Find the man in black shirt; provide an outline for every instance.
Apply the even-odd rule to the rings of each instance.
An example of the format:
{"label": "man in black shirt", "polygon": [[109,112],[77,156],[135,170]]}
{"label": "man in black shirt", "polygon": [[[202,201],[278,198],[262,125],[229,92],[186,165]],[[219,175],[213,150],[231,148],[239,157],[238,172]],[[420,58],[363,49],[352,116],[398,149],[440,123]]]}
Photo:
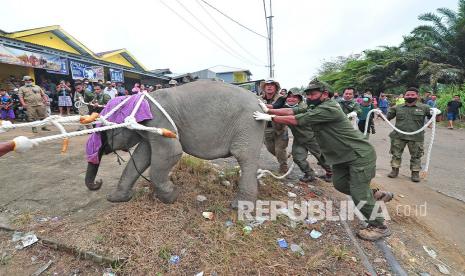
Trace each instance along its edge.
{"label": "man in black shirt", "polygon": [[459,112],[459,110],[462,106],[462,104],[460,100],[460,96],[459,95],[455,95],[453,100],[448,102],[447,107],[448,129],[453,129],[453,121],[455,121]]}

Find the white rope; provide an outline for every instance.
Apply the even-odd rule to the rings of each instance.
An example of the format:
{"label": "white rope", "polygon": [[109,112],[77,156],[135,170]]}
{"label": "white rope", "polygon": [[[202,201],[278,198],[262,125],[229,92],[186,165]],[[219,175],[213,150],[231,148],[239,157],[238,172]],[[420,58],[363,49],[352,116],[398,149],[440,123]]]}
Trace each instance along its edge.
{"label": "white rope", "polygon": [[92,103],[86,103],[82,97],[80,95],[79,97],[79,101],[76,101],[74,105],[77,109],[80,109],[83,105],[92,106],[101,107],[105,107],[105,105],[96,104]]}
{"label": "white rope", "polygon": [[425,178],[428,171],[431,158],[432,149],[435,137],[436,127],[436,116],[442,112],[436,108],[431,108],[432,115],[428,122],[424,126],[417,130],[412,132],[406,132],[399,129],[394,126],[384,115],[381,110],[377,109],[372,109],[367,115],[367,119],[365,125],[364,135],[367,136],[368,129],[369,119],[372,113],[375,113],[381,116],[382,119],[387,122],[389,126],[397,132],[406,135],[414,135],[419,133],[423,131],[432,123],[432,130],[431,137],[426,156],[426,161],[425,166],[423,170],[423,177]]}
{"label": "white rope", "polygon": [[259,179],[267,175],[267,174],[271,176],[276,179],[283,179],[289,175],[292,171],[295,165],[295,164],[293,161],[287,172],[284,174],[280,176],[278,176],[274,174],[270,171],[268,170],[258,169],[257,172],[257,179]]}
{"label": "white rope", "polygon": [[179,132],[176,125],[169,114],[167,112],[152,96],[145,91],[143,92],[142,92],[145,96],[151,100],[160,110],[168,120],[171,124],[173,126],[174,130],[177,135],[177,139],[179,139]]}
{"label": "white rope", "polygon": [[[67,139],[73,137],[120,128],[124,127],[130,129],[148,131],[166,137],[178,138],[178,136],[173,134],[171,131],[165,129],[154,127],[148,127],[138,123],[135,118],[136,113],[139,109],[145,97],[147,97],[158,107],[171,123],[177,132],[177,128],[172,119],[166,111],[155,99],[145,92],[140,97],[130,115],[124,119],[124,123],[119,124],[107,121],[107,118],[122,107],[131,97],[128,97],[122,101],[103,116],[96,119],[92,122],[87,124],[79,124],[84,125],[94,124],[98,122],[102,123],[104,126],[96,128],[71,132],[67,132],[63,125],[71,125],[81,120],[82,116],[75,116],[63,117],[56,115],[50,116],[42,120],[28,123],[18,124],[12,124],[8,121],[0,121],[0,133],[8,129],[12,129],[20,127],[42,126],[43,125],[52,124],[60,130],[61,134],[31,139],[23,136],[16,137],[13,141],[15,144],[15,151],[20,152],[24,152],[36,146],[40,143],[61,139],[65,139],[66,143],[64,145],[67,145]],[[82,104],[86,104],[82,98],[80,98],[78,107],[82,107]],[[66,150],[66,146],[62,147]]]}
{"label": "white rope", "polygon": [[4,120],[0,125],[0,129],[6,130],[19,128],[24,127],[36,127],[53,124],[52,123],[52,122],[63,123],[67,123],[79,121],[79,120],[81,116],[78,115],[74,116],[63,117],[58,115],[52,115],[42,120],[25,123],[15,124],[4,124]]}

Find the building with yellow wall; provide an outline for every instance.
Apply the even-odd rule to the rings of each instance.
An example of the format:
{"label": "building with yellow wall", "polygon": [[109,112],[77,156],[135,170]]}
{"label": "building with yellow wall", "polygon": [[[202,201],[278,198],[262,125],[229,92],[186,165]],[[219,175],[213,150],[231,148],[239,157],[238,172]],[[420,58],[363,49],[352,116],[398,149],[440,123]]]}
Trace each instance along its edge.
{"label": "building with yellow wall", "polygon": [[[131,87],[134,83],[143,80],[149,80],[153,83],[163,84],[168,82],[169,78],[150,71],[141,63],[126,49],[119,49],[96,54],[64,30],[58,25],[51,26],[12,32],[0,31],[0,81],[5,79],[12,75],[18,77],[28,75],[37,80],[48,78],[53,80],[62,79],[72,80],[81,79],[89,72],[93,77],[100,76],[105,80],[118,81],[111,79],[122,77],[127,88]],[[96,76],[92,71],[98,72]]]}

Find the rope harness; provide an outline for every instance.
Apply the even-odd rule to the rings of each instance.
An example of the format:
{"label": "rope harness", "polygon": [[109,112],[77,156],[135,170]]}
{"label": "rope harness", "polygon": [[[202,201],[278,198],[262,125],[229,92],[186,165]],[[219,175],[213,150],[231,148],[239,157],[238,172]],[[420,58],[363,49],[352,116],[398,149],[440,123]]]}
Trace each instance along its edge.
{"label": "rope harness", "polygon": [[[0,121],[0,133],[13,129],[24,127],[35,127],[48,125],[52,124],[60,130],[59,134],[31,139],[24,136],[19,136],[3,145],[4,150],[0,153],[0,157],[10,151],[13,151],[21,153],[29,150],[41,143],[55,140],[64,139],[62,153],[66,152],[69,138],[99,132],[125,127],[129,129],[146,131],[170,138],[178,138],[178,130],[173,120],[162,106],[151,96],[146,92],[142,92],[142,96],[138,100],[131,114],[125,119],[123,123],[114,123],[106,120],[124,105],[130,98],[130,96],[123,100],[106,114],[100,117],[98,113],[94,113],[84,116],[73,116],[63,117],[56,115],[51,116],[41,120],[27,123],[13,124],[8,121]],[[145,98],[147,98],[158,107],[174,128],[175,132],[164,128],[150,127],[145,126],[136,122],[135,116]],[[103,126],[90,129],[68,132],[65,130],[64,125],[87,125],[101,123]],[[86,103],[80,98],[80,103],[76,106],[89,105],[93,104]]]}

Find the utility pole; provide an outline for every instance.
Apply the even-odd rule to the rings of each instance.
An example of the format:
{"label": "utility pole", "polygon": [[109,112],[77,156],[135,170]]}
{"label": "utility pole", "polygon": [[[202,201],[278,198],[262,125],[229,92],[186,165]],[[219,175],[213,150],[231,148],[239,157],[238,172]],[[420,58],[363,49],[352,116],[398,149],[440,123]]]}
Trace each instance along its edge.
{"label": "utility pole", "polygon": [[268,23],[268,49],[269,63],[268,68],[269,66],[269,76],[270,78],[274,78],[274,67],[273,48],[273,35],[272,18],[273,20],[272,11],[272,0],[269,0],[269,16],[267,17]]}

